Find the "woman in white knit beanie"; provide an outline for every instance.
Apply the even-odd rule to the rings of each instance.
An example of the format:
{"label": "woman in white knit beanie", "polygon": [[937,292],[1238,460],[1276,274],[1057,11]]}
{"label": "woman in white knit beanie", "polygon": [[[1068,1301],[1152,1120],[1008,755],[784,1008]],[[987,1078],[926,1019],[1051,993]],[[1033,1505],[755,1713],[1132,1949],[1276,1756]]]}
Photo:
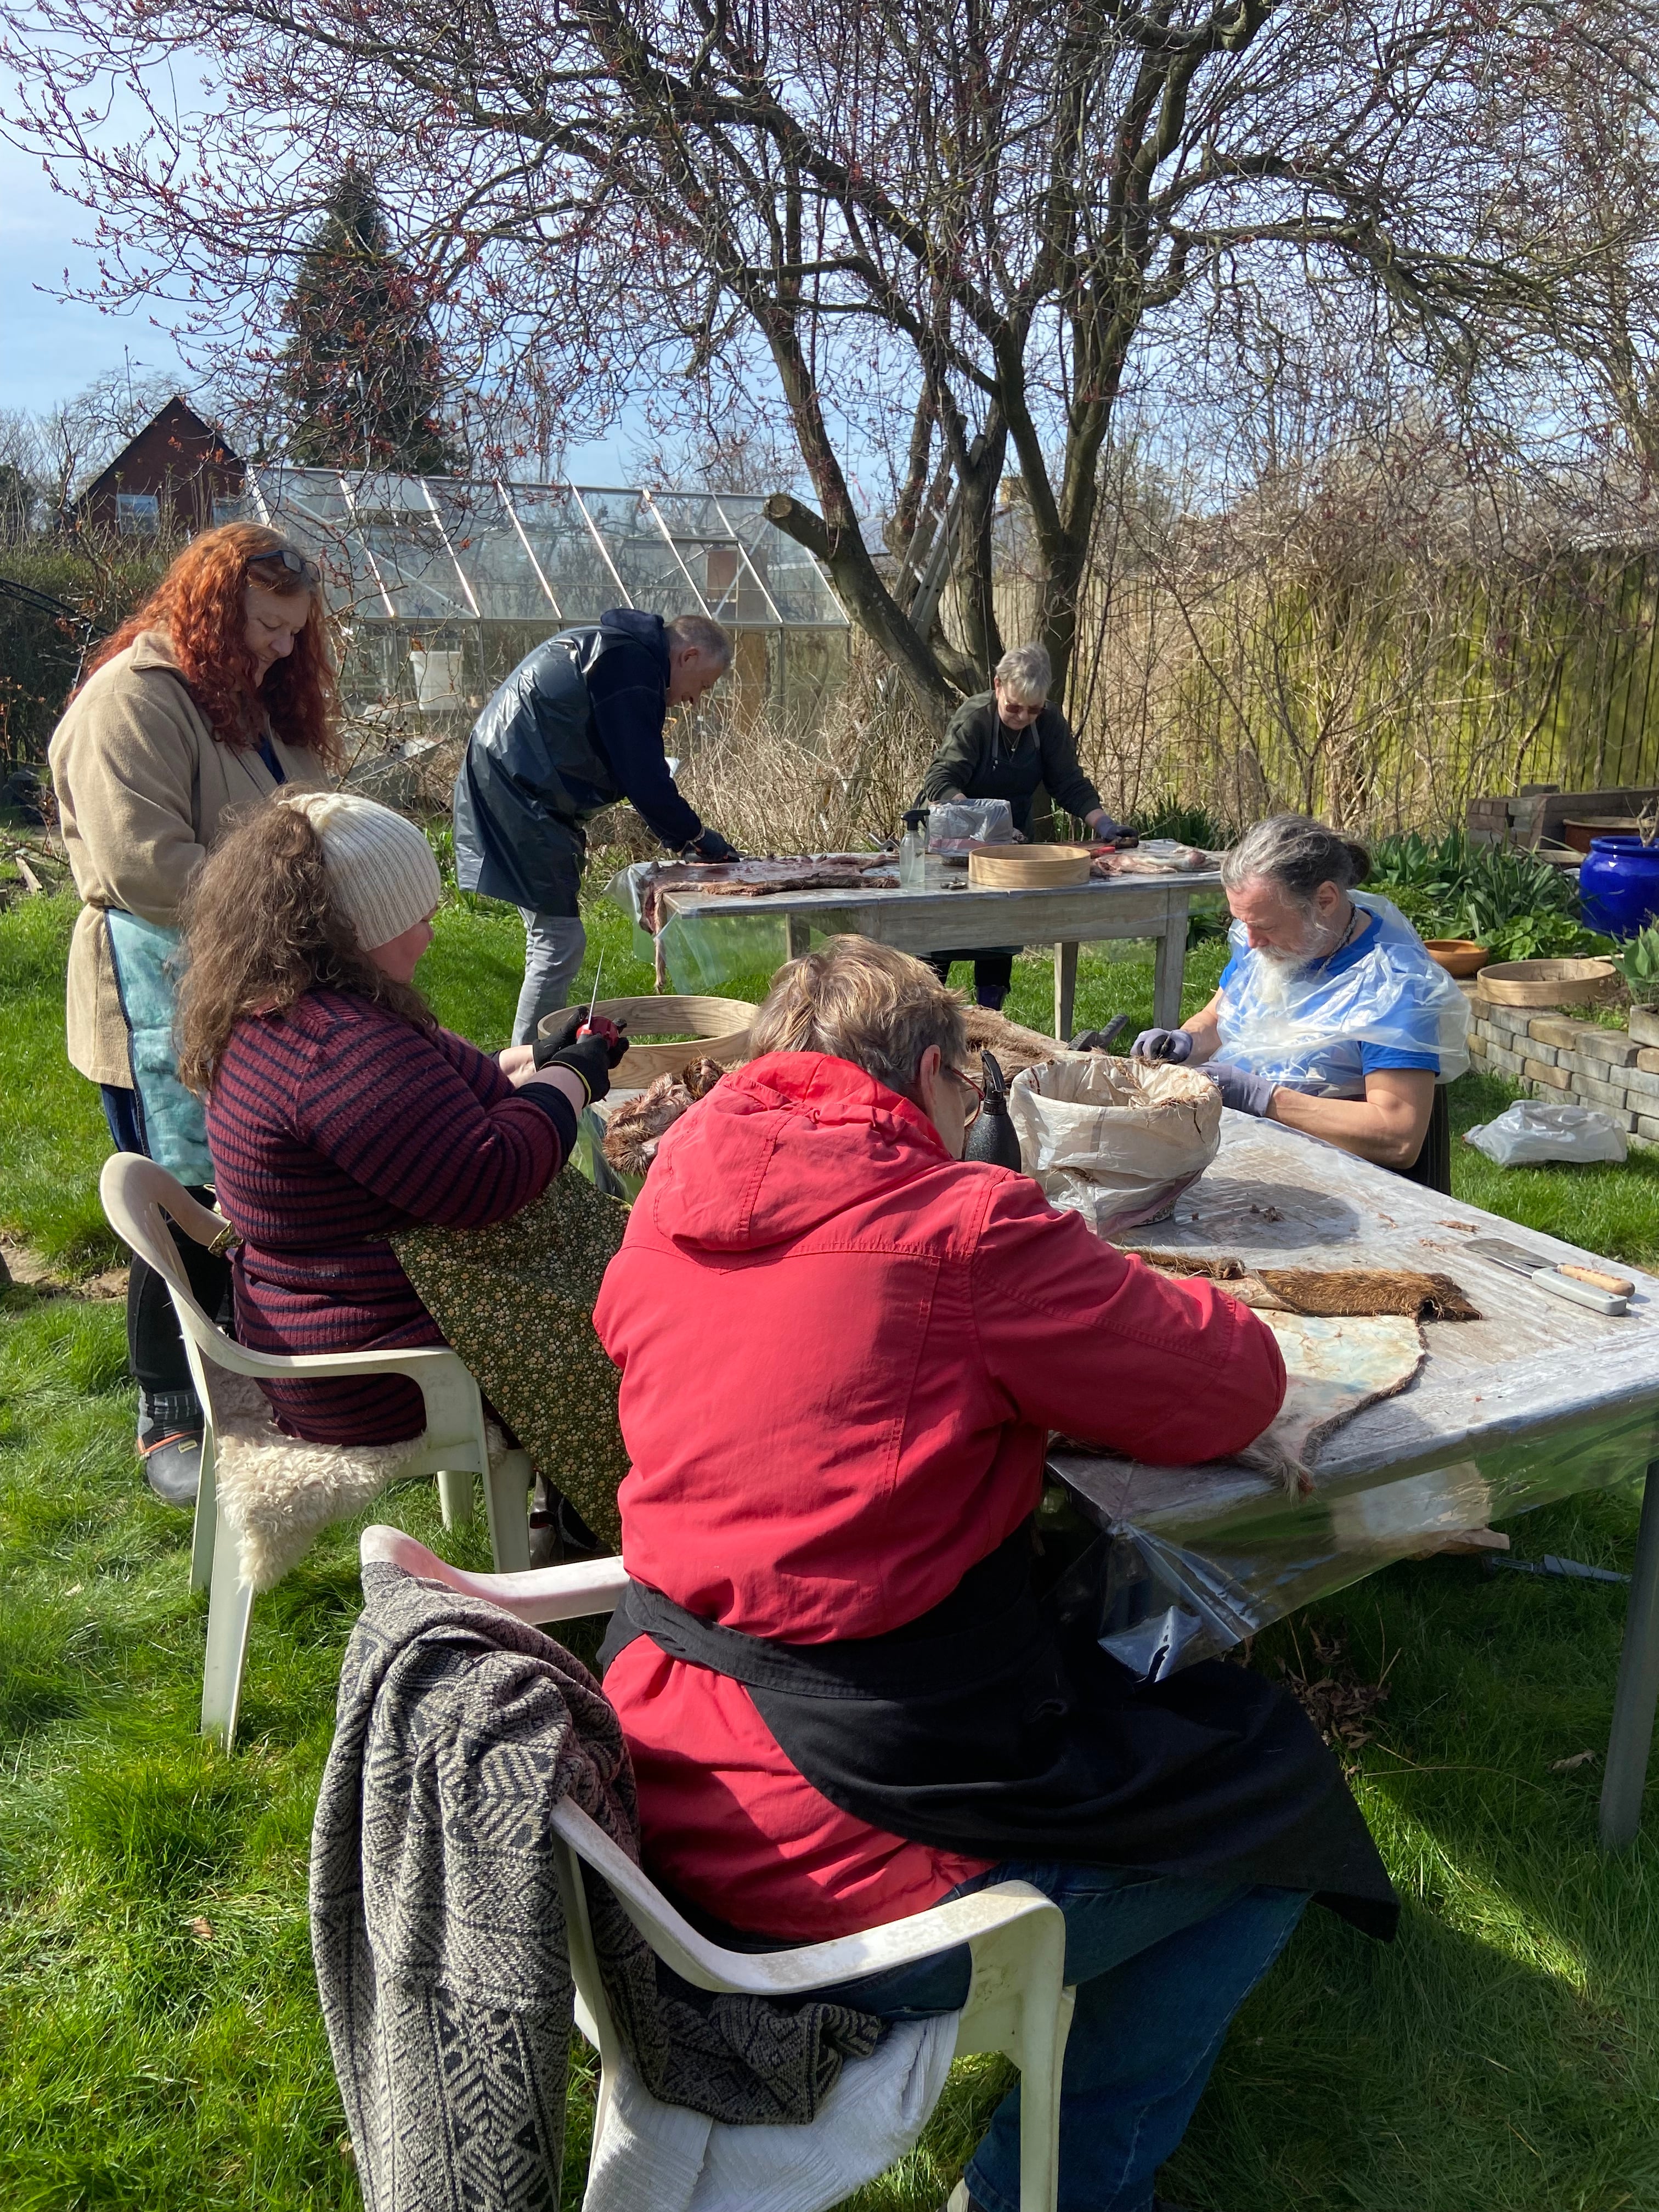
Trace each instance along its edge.
{"label": "woman in white knit beanie", "polygon": [[409,982],[420,957],[432,940],[431,920],[442,897],[441,878],[428,842],[419,828],[391,808],[350,793],[296,791],[282,794],[276,803],[304,815],[320,840],[325,869],[336,908],[350,926],[359,947],[398,981]]}
{"label": "woman in white knit beanie", "polygon": [[[284,1353],[406,1346],[444,1340],[392,1252],[390,1237],[417,1222],[472,1229],[506,1220],[538,1197],[574,1148],[580,1110],[605,1091],[625,1044],[574,1035],[584,1017],[572,1009],[557,1036],[491,1056],[438,1024],[411,981],[443,893],[439,870],[422,831],[392,810],[353,793],[294,792],[247,817],[209,857],[191,884],[185,927],[186,970],[179,999],[179,1073],[203,1096],[218,1205],[240,1235],[234,1274],[238,1335],[254,1349]],[[317,1443],[390,1443],[418,1436],[425,1421],[420,1390],[404,1377],[264,1383],[281,1428]]]}

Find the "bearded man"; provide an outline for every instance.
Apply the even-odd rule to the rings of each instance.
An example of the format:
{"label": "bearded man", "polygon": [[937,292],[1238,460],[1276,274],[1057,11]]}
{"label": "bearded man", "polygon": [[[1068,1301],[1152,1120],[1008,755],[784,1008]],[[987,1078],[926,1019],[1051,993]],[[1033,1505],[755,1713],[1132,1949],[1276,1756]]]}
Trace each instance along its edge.
{"label": "bearded man", "polygon": [[1418,934],[1397,908],[1376,894],[1357,894],[1370,869],[1365,849],[1304,816],[1281,813],[1256,824],[1225,854],[1221,872],[1232,915],[1231,956],[1213,1000],[1181,1028],[1143,1030],[1132,1048],[1142,1059],[1189,1063],[1218,1085],[1225,1106],[1302,1130],[1352,1153],[1439,1188],[1447,1187],[1431,1133],[1437,1090],[1468,1069],[1468,1004],[1450,977],[1432,961]]}

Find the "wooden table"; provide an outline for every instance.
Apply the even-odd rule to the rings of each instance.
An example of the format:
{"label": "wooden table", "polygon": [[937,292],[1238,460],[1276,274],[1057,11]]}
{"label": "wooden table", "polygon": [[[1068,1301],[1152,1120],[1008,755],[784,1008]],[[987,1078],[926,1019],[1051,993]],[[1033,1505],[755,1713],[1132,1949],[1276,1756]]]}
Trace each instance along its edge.
{"label": "wooden table", "polygon": [[1401,1558],[1434,1547],[1447,1534],[1647,1473],[1601,1808],[1601,1838],[1607,1849],[1623,1849],[1636,1835],[1659,1689],[1659,1279],[1619,1265],[1638,1285],[1626,1317],[1607,1318],[1554,1299],[1468,1250],[1471,1232],[1502,1237],[1559,1259],[1595,1256],[1419,1187],[1291,1130],[1227,1111],[1217,1163],[1178,1202],[1174,1219],[1137,1230],[1125,1243],[1239,1257],[1247,1266],[1408,1267],[1451,1273],[1482,1312],[1480,1322],[1425,1323],[1429,1357],[1410,1389],[1355,1416],[1319,1453],[1313,1497],[1292,1503],[1267,1478],[1234,1464],[1174,1470],[1057,1450],[1048,1463],[1090,1516],[1111,1532],[1132,1532],[1134,1547],[1224,1644]]}
{"label": "wooden table", "polygon": [[660,894],[661,912],[670,920],[781,919],[787,924],[789,957],[808,951],[811,933],[857,933],[911,952],[1048,943],[1054,945],[1054,1036],[1063,1042],[1072,1035],[1079,944],[1109,939],[1152,939],[1157,943],[1152,1019],[1158,1026],[1179,1026],[1188,912],[1194,894],[1220,890],[1218,873],[1202,872],[1164,878],[1129,877],[1099,880],[1070,890],[994,890],[967,887],[924,890],[802,891],[740,898],[713,896],[689,886]]}

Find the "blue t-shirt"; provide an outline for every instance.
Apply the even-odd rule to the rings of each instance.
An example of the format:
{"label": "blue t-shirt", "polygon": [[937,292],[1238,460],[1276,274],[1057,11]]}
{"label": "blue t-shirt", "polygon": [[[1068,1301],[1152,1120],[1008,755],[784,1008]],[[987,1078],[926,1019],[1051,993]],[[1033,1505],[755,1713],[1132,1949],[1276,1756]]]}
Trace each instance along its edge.
{"label": "blue t-shirt", "polygon": [[[1334,1047],[1332,1058],[1348,1064],[1332,1071],[1339,1085],[1346,1079],[1360,1082],[1372,1072],[1399,1069],[1439,1073],[1439,1055],[1433,1048],[1414,1053],[1357,1040]],[[1372,947],[1380,924],[1373,915],[1358,937],[1323,962],[1311,991],[1310,1004],[1316,1006],[1323,994],[1318,986],[1328,981],[1334,982],[1363,959]],[[1261,956],[1248,951],[1233,954],[1221,976],[1219,988],[1224,995],[1231,980],[1240,979],[1245,963]],[[1427,1008],[1423,1012],[1425,1030],[1437,1020]]]}

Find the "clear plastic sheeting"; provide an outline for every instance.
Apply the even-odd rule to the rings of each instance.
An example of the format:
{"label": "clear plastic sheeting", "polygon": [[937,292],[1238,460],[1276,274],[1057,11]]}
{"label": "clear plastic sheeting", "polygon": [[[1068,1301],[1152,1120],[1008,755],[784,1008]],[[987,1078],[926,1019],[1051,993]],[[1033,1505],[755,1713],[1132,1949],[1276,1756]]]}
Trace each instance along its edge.
{"label": "clear plastic sheeting", "polygon": [[1237,1477],[1218,1469],[1217,1504],[1207,1510],[1202,1502],[1138,1519],[1132,1500],[1123,1510],[1124,1464],[1066,1450],[1050,1454],[1049,1471],[1066,1484],[1075,1506],[1109,1539],[1091,1559],[1091,1586],[1079,1600],[1095,1608],[1094,1629],[1103,1646],[1147,1680],[1231,1648],[1285,1615],[1401,1559],[1428,1554],[1450,1538],[1564,1498],[1634,1480],[1659,1453],[1659,1404],[1650,1401],[1613,1416],[1526,1436],[1431,1468],[1349,1479],[1293,1503],[1264,1483],[1243,1494]]}
{"label": "clear plastic sheeting", "polygon": [[1380,932],[1362,958],[1333,973],[1323,962],[1293,967],[1251,952],[1243,924],[1234,923],[1228,939],[1239,969],[1225,985],[1218,1017],[1218,1058],[1315,1094],[1360,1093],[1354,1046],[1364,1044],[1400,1053],[1437,1054],[1439,1081],[1450,1082],[1468,1070],[1468,1005],[1454,980],[1429,957],[1415,930],[1392,902],[1375,894],[1355,893],[1353,903],[1380,919]]}
{"label": "clear plastic sheeting", "polygon": [[639,957],[656,963],[659,983],[679,994],[719,994],[721,985],[738,978],[772,975],[789,958],[787,924],[781,916],[744,911],[749,902],[728,899],[719,914],[671,915],[655,939],[641,927],[641,885],[656,863],[647,860],[621,870],[606,885],[605,896],[629,916],[634,924],[633,946]]}
{"label": "clear plastic sheeting", "polygon": [[1006,799],[970,799],[931,801],[928,809],[927,836],[929,851],[966,852],[970,843],[1011,843],[1014,836],[1012,805]]}

